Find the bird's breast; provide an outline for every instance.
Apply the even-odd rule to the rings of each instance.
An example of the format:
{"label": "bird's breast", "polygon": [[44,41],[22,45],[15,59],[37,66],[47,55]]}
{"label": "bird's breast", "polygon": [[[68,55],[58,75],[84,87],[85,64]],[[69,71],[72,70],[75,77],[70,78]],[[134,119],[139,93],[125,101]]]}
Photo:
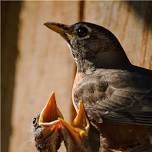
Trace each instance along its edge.
{"label": "bird's breast", "polygon": [[72,92],[72,98],[73,104],[76,110],[77,110],[77,106],[75,105],[74,98],[75,89],[77,88],[79,84],[83,79],[85,76],[85,74],[83,73],[77,72],[75,78],[73,85]]}
{"label": "bird's breast", "polygon": [[102,76],[92,75],[88,75],[81,73],[77,73],[75,79],[73,87],[72,94],[73,101],[75,108],[77,108],[79,101],[82,100],[84,102],[85,108],[94,104],[99,101],[103,101],[102,100],[106,95],[106,91],[108,87],[108,82],[104,81],[104,78]]}

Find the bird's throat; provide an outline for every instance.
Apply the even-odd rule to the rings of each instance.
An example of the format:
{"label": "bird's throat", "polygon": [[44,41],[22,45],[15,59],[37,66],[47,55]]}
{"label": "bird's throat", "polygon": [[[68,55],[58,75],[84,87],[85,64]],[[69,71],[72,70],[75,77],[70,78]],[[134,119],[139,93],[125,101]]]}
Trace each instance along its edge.
{"label": "bird's throat", "polygon": [[94,64],[91,62],[85,59],[81,60],[78,60],[76,64],[77,64],[77,71],[80,72],[87,74],[91,74],[94,70],[95,72],[95,68],[96,69]]}

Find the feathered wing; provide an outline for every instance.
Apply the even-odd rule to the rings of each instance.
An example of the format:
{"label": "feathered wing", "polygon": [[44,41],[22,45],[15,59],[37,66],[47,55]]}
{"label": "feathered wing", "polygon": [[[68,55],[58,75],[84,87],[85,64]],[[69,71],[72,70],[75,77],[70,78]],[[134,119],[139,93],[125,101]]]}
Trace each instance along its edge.
{"label": "feathered wing", "polygon": [[93,77],[87,78],[87,81],[83,81],[83,83],[78,88],[77,92],[81,97],[85,104],[85,106],[89,119],[94,121],[94,122],[98,123],[102,122],[102,118],[113,122],[128,123],[142,125],[148,125],[152,126],[152,75],[147,75],[139,74],[135,72],[131,72],[120,70],[112,70],[114,71],[103,72],[101,75],[101,71],[98,75],[98,73]]}
{"label": "feathered wing", "polygon": [[[98,114],[98,116],[100,116],[108,120],[115,122],[125,123],[129,123],[143,125],[152,125],[152,90],[149,91],[151,92],[145,92],[145,94],[137,92],[131,92],[124,93],[127,91],[123,90],[116,89],[116,90],[111,97],[106,99],[102,101],[102,105],[98,102],[95,106],[95,110]],[[141,96],[141,98],[139,98],[137,97]],[[124,95],[129,94],[126,96]]]}

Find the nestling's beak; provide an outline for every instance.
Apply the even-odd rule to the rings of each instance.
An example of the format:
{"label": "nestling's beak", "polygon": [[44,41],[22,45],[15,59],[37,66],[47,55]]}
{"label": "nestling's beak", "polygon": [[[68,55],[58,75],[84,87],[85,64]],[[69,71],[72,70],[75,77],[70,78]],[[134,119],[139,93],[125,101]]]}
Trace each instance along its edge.
{"label": "nestling's beak", "polygon": [[48,27],[50,29],[58,33],[65,39],[69,42],[72,34],[71,35],[71,30],[70,26],[64,24],[58,23],[48,22],[43,24]]}
{"label": "nestling's beak", "polygon": [[[90,128],[90,124],[87,118],[85,111],[84,106],[82,101],[80,101],[80,104],[78,112],[75,118],[71,124],[67,123],[64,119],[63,121],[63,116],[56,104],[55,94],[53,92],[48,102],[43,109],[40,114],[39,121],[39,125],[42,126],[46,126],[45,133],[46,134],[51,131],[52,132],[58,131],[60,130],[65,141],[67,140],[66,138],[70,138],[71,142],[75,143],[79,143],[83,140],[82,139],[88,136],[89,128]],[[68,134],[68,137],[67,136]]]}
{"label": "nestling's beak", "polygon": [[61,121],[61,124],[63,128],[63,138],[64,136],[64,130],[65,128],[71,138],[72,141],[75,142],[81,142],[81,139],[88,136],[89,129],[90,125],[86,115],[85,112],[84,106],[82,101],[81,103],[80,101],[80,107],[78,112],[77,115],[73,121],[71,125],[67,123],[63,120],[59,120]]}
{"label": "nestling's beak", "polygon": [[57,106],[55,97],[55,93],[52,93],[52,94],[48,102],[43,109],[40,114],[39,123],[39,125],[45,126],[49,126],[53,124],[54,124],[60,120],[57,118],[63,119],[63,115],[62,114]]}

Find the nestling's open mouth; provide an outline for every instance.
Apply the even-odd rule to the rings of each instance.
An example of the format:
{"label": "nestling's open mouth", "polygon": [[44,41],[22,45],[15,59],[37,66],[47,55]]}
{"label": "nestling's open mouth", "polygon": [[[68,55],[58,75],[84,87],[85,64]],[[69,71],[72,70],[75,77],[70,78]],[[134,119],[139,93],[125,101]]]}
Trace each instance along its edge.
{"label": "nestling's open mouth", "polygon": [[39,125],[45,126],[49,126],[54,124],[59,121],[59,117],[61,119],[63,119],[63,115],[62,114],[57,106],[55,97],[55,93],[52,93],[52,94],[48,102],[43,109],[40,114],[39,123]]}
{"label": "nestling's open mouth", "polygon": [[66,140],[65,137],[64,132],[66,135],[65,131],[65,129],[67,133],[68,131],[68,138],[72,139],[70,140],[76,143],[80,143],[82,139],[83,138],[88,136],[89,129],[90,125],[85,113],[83,102],[80,102],[80,107],[78,112],[75,118],[72,122],[71,124],[70,124],[65,121],[61,119],[60,121],[61,121],[62,130],[61,131],[63,135],[62,135],[64,139],[65,140]]}
{"label": "nestling's open mouth", "polygon": [[46,126],[58,128],[62,130],[63,128],[67,130],[72,137],[76,139],[80,138],[84,136],[87,136],[89,128],[90,125],[86,115],[85,112],[84,106],[82,101],[80,101],[80,104],[78,112],[75,118],[72,122],[71,124],[67,123],[64,119],[62,114],[57,106],[55,97],[55,93],[52,93],[52,94],[48,102],[43,109],[40,114],[39,121],[39,125],[42,126]]}

